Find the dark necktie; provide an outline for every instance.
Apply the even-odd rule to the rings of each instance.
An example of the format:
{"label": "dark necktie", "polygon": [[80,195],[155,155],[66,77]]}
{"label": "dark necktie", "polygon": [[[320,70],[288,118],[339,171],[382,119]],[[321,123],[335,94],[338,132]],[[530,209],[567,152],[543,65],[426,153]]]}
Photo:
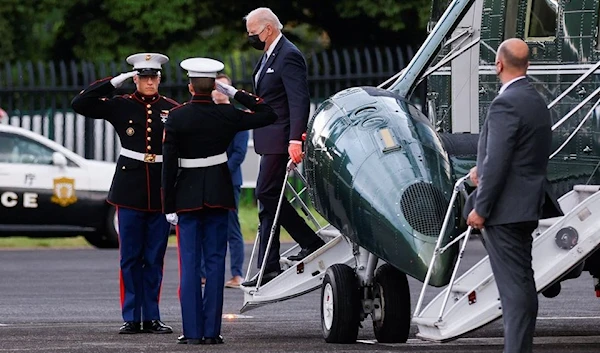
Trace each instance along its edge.
{"label": "dark necktie", "polygon": [[258,80],[263,70],[267,60],[267,55],[265,52],[262,56],[261,64],[258,71],[257,72],[255,78],[255,84],[256,88],[258,84]]}

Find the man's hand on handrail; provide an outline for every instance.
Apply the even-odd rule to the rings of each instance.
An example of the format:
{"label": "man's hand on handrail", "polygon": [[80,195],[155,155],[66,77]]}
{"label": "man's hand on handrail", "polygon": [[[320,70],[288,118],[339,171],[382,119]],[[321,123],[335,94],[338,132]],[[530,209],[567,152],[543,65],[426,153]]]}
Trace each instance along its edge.
{"label": "man's hand on handrail", "polygon": [[476,188],[478,185],[478,179],[477,170],[477,166],[476,166],[472,168],[471,168],[469,173],[469,177],[471,181],[474,185]]}

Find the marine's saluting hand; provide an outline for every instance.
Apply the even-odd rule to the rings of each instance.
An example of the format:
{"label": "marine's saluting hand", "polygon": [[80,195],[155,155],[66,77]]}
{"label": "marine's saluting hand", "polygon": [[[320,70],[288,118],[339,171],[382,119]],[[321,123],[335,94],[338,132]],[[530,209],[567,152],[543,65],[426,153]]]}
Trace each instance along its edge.
{"label": "marine's saluting hand", "polygon": [[123,73],[115,77],[110,80],[111,84],[116,88],[120,87],[123,83],[123,82],[132,77],[133,77],[138,74],[138,70],[134,70],[134,71]]}
{"label": "marine's saluting hand", "polygon": [[232,86],[216,80],[215,82],[216,86],[215,87],[217,91],[222,93],[226,95],[232,99],[237,91],[237,89],[236,88]]}

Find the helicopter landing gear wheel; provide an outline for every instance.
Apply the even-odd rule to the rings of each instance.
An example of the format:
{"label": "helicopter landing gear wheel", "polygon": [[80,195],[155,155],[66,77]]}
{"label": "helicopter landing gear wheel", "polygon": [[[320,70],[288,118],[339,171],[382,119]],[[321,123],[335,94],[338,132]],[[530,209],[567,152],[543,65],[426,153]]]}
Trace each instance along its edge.
{"label": "helicopter landing gear wheel", "polygon": [[358,281],[354,270],[350,267],[344,264],[335,264],[328,268],[324,277],[321,290],[321,319],[323,335],[327,343],[354,343],[357,339],[360,320],[360,314],[361,302],[360,302]]}
{"label": "helicopter landing gear wheel", "polygon": [[376,272],[373,286],[374,308],[372,315],[374,331],[377,340],[381,343],[405,343],[408,338],[411,320],[411,315],[410,292],[408,282],[405,274],[388,264],[383,264]]}

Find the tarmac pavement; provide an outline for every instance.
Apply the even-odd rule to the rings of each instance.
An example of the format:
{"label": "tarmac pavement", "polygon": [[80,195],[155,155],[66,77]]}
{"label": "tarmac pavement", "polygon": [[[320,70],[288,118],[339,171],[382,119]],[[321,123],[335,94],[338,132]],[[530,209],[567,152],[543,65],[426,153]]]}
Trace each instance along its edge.
{"label": "tarmac pavement", "polygon": [[[146,334],[128,335],[116,334],[122,322],[120,317],[118,251],[91,249],[63,250],[4,250],[0,252],[0,352],[182,352],[193,351],[238,352],[363,352],[501,352],[503,343],[501,319],[496,321],[457,340],[440,344],[415,339],[416,327],[412,327],[407,344],[380,344],[375,342],[370,319],[365,320],[359,334],[359,343],[347,345],[328,344],[323,341],[320,326],[319,290],[285,302],[268,305],[246,312],[242,316],[223,320],[223,334],[226,344],[214,346],[189,346],[176,344],[176,339],[181,333],[181,317],[177,293],[178,283],[177,250],[170,247],[167,252],[161,298],[161,313],[163,322],[174,327],[175,334],[159,335]],[[540,296],[540,307],[536,330],[535,352],[600,352],[600,298],[595,297],[592,279],[585,271],[581,277],[563,282],[563,290],[557,298],[549,299]],[[243,302],[242,291],[235,289],[225,289],[224,314],[238,314]],[[463,267],[471,266],[486,253],[478,240],[469,243]],[[421,283],[410,278],[413,309],[417,301]],[[246,245],[246,264],[250,256],[251,245]],[[432,297],[437,290],[433,289],[428,297]],[[225,272],[229,279],[229,269]]]}

